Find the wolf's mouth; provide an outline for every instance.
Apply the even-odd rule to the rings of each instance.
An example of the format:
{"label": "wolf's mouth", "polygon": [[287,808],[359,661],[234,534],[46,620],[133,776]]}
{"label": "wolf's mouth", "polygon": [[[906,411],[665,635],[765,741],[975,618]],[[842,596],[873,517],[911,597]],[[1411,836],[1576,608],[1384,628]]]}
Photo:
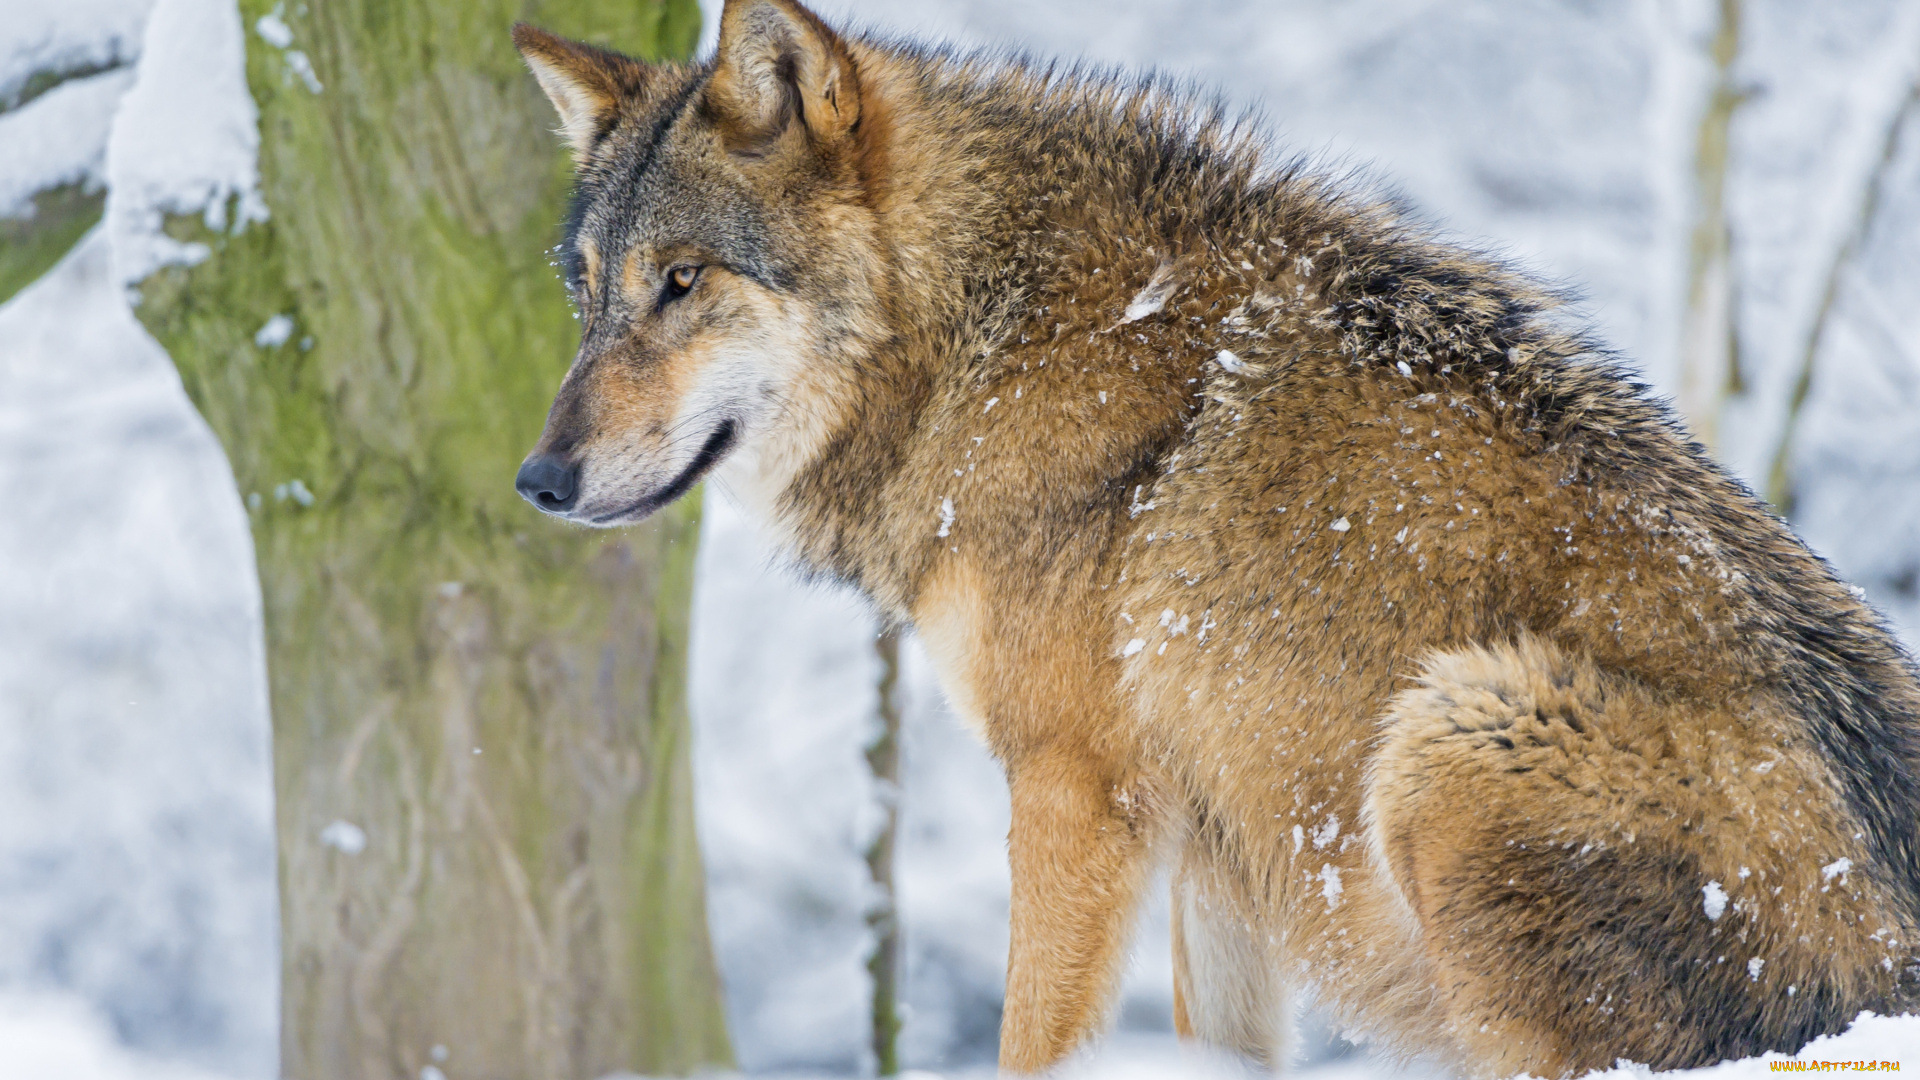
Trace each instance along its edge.
{"label": "wolf's mouth", "polygon": [[644,497],[627,508],[590,519],[596,525],[610,525],[625,522],[637,522],[683,495],[731,450],[736,440],[737,426],[735,420],[727,419],[709,437],[687,467],[666,486]]}

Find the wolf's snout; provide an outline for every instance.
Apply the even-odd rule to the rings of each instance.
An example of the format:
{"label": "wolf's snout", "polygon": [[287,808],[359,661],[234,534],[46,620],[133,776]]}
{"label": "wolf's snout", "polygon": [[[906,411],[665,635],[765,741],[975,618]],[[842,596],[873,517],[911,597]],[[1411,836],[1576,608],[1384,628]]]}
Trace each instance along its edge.
{"label": "wolf's snout", "polygon": [[578,491],[578,469],[556,455],[538,454],[528,458],[519,469],[516,479],[516,487],[520,494],[539,509],[552,513],[563,513],[573,507]]}

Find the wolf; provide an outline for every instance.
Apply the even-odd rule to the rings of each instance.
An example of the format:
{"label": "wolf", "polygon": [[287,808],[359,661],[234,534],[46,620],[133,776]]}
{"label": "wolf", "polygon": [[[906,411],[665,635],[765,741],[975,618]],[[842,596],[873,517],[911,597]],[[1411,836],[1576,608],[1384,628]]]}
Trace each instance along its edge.
{"label": "wolf", "polygon": [[1479,1075],[1569,1076],[1625,1058],[1663,1069],[1800,1046],[1866,1010],[1909,1009],[1920,973],[1920,682],[1884,620],[1684,432],[1587,332],[1557,294],[1490,258],[1440,240],[1399,206],[1277,154],[1256,129],[1159,81],[839,33],[795,0],[726,0],[714,56],[689,65],[647,63],[520,25],[513,39],[556,109],[578,176],[562,261],[583,324],[579,350],[516,484],[543,512],[597,527],[635,523],[711,475],[760,518],[804,571],[848,584],[922,639],[950,699],[1004,765],[1010,796],[1011,932],[1000,1062],[1011,1073],[1046,1070],[1101,1028],[1140,897],[1156,867],[1172,867],[1177,1031],[1277,1067],[1292,994],[1328,1008],[1351,1037]]}

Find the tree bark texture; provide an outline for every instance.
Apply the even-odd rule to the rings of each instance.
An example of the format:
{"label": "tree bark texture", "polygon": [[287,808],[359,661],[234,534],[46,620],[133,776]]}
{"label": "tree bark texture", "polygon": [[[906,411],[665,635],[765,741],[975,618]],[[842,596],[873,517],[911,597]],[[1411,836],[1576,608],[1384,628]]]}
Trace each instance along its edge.
{"label": "tree bark texture", "polygon": [[872,982],[871,1003],[871,1043],[878,1076],[892,1077],[900,1073],[898,1038],[902,1023],[900,1004],[901,929],[896,881],[896,860],[900,810],[902,694],[900,684],[900,630],[887,626],[876,639],[876,655],[882,666],[877,686],[878,730],[864,752],[881,799],[883,814],[882,825],[865,854],[877,898],[866,919],[875,941],[867,965]]}
{"label": "tree bark texture", "polygon": [[513,479],[576,344],[576,329],[547,255],[559,236],[569,172],[547,105],[507,39],[516,18],[651,57],[689,52],[700,26],[693,0],[243,0],[250,86],[260,107],[262,189],[272,220],[214,235],[195,217],[168,226],[215,249],[201,266],[165,271],[144,283],[140,316],[175,358],[190,394],[222,440],[250,511],[264,602],[274,735],[283,938],[282,1075],[303,1080],[418,1078],[429,1065],[454,1078],[589,1078],[612,1072],[677,1073],[730,1061],[690,803],[685,666],[697,499],[624,533],[588,532],[542,519],[514,494]]}

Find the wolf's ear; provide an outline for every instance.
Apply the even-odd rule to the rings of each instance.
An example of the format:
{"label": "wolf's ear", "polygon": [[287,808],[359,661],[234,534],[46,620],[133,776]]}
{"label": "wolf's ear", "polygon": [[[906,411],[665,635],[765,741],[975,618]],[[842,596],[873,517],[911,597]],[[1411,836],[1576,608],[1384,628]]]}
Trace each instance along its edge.
{"label": "wolf's ear", "polygon": [[778,137],[797,118],[817,144],[834,145],[850,132],[860,117],[860,90],[854,65],[843,40],[796,0],[726,0],[721,16],[716,69],[709,87],[709,99],[726,122],[723,128],[730,150],[751,150]]}
{"label": "wolf's ear", "polygon": [[597,143],[615,125],[622,97],[635,95],[643,88],[649,73],[646,65],[629,57],[555,35],[521,22],[513,27],[512,38],[539,84],[555,106],[561,121],[560,131],[572,150],[576,166],[585,167]]}

